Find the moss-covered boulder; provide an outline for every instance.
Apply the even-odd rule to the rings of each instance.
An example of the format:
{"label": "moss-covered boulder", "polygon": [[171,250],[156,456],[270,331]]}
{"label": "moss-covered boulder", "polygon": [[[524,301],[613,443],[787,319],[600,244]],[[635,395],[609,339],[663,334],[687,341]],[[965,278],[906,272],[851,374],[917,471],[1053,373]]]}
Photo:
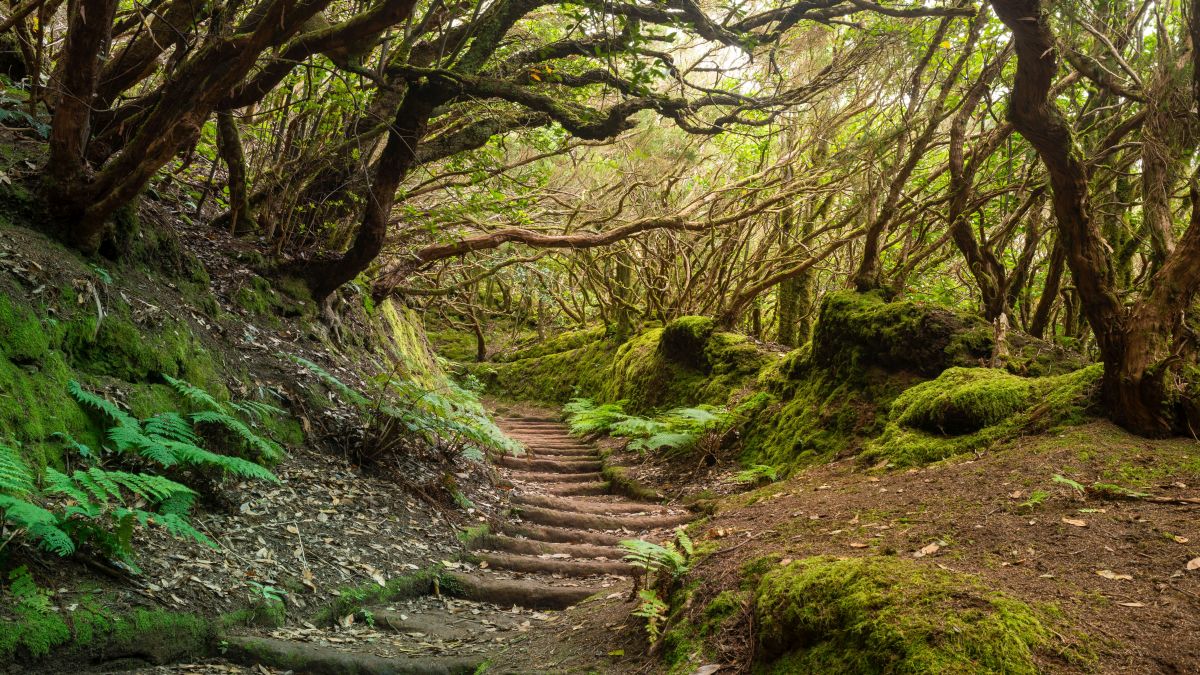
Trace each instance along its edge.
{"label": "moss-covered boulder", "polygon": [[897,422],[905,426],[930,432],[951,435],[970,433],[998,423],[1028,406],[1034,390],[1033,382],[1029,379],[1009,374],[1002,370],[986,368],[950,368],[934,380],[917,385],[904,392],[893,404]]}
{"label": "moss-covered boulder", "polygon": [[50,348],[50,338],[43,326],[34,313],[27,308],[17,304],[4,295],[0,295],[0,355],[19,364],[39,363]]}
{"label": "moss-covered boulder", "polygon": [[[533,343],[507,353],[495,355],[492,359],[497,362],[509,362],[539,357],[576,349],[605,338],[608,333],[606,326],[595,326],[588,328],[564,332]],[[471,351],[472,357],[474,353],[474,344],[472,337]]]}
{"label": "moss-covered boulder", "polygon": [[658,343],[658,351],[666,360],[700,370],[708,370],[710,366],[705,352],[709,339],[713,335],[716,325],[712,318],[701,316],[684,316],[667,323],[663,328]]}
{"label": "moss-covered boulder", "polygon": [[986,321],[973,314],[938,305],[913,301],[888,302],[878,293],[839,292],[828,294],[822,304],[812,341],[812,363],[841,378],[859,379],[867,369],[874,367],[893,372],[906,370],[932,378],[952,366],[979,366],[991,357],[993,349],[992,328]]}
{"label": "moss-covered boulder", "polygon": [[765,673],[1038,673],[1038,657],[1055,657],[1061,650],[1048,623],[1047,612],[985,587],[977,578],[898,558],[837,559],[829,557],[814,557],[797,561],[763,575],[755,595],[756,632],[761,646],[758,671]]}
{"label": "moss-covered boulder", "polygon": [[980,368],[951,368],[935,379],[911,387],[898,396],[892,404],[886,425],[881,435],[870,442],[862,457],[869,461],[884,460],[895,466],[920,465],[977,450],[1014,437],[1084,420],[1095,406],[1103,366],[1095,365],[1064,375],[1036,378],[1022,378],[1000,370]]}

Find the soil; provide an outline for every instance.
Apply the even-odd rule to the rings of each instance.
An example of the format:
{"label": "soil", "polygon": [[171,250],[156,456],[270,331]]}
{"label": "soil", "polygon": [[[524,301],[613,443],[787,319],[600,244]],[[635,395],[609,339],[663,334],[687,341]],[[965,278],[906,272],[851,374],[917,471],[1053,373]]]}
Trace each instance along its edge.
{"label": "soil", "polygon": [[[722,590],[738,588],[744,564],[767,555],[783,564],[807,556],[902,556],[945,569],[977,575],[987,585],[1033,604],[1052,603],[1065,614],[1068,628],[1059,638],[1096,654],[1094,671],[1109,673],[1200,673],[1200,569],[1188,570],[1188,563],[1200,556],[1200,506],[1187,503],[1156,503],[1132,496],[1119,497],[1092,489],[1094,482],[1114,484],[1156,499],[1200,497],[1200,450],[1194,440],[1149,441],[1129,435],[1107,422],[1095,422],[1055,434],[1023,439],[1001,450],[918,469],[891,471],[884,467],[867,468],[852,460],[811,468],[788,480],[724,501],[718,514],[705,524],[701,541],[719,541],[721,547],[698,564],[690,577],[701,582],[694,604],[697,609]],[[752,621],[744,620],[722,631],[719,658],[733,672],[746,669],[753,652]],[[1057,662],[1042,664],[1048,672],[1069,672],[1081,667]]]}

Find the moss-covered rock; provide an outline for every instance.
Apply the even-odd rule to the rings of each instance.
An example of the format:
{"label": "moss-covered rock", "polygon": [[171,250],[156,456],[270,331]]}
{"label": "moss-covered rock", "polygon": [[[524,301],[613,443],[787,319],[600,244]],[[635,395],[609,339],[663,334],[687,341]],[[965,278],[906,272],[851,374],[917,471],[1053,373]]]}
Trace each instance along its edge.
{"label": "moss-covered rock", "polygon": [[1004,594],[987,589],[977,578],[894,558],[835,559],[826,556],[802,559],[763,575],[755,594],[756,632],[761,645],[759,673],[1038,673],[1037,656],[1059,654],[1054,632],[1047,624],[1047,613]]}
{"label": "moss-covered rock", "polygon": [[15,303],[9,298],[0,294],[0,354],[14,362],[22,364],[37,363],[45,356],[50,347],[50,338],[42,323],[30,309]]}
{"label": "moss-covered rock", "polygon": [[75,369],[87,374],[108,376],[134,383],[156,380],[163,373],[185,380],[210,391],[224,391],[224,378],[219,365],[213,355],[199,340],[189,326],[174,320],[168,320],[159,328],[142,327],[125,317],[118,315],[105,317],[97,329],[95,317],[83,317],[65,325],[60,346]]}
{"label": "moss-covered rock", "polygon": [[1066,375],[1038,378],[1023,378],[992,369],[950,369],[937,378],[910,388],[898,397],[892,405],[887,424],[881,435],[870,443],[863,455],[867,461],[884,460],[896,466],[920,465],[983,448],[1000,441],[1061,425],[1081,423],[1095,407],[1102,366],[1094,365]]}
{"label": "moss-covered rock", "polygon": [[[607,336],[608,332],[606,326],[595,326],[578,330],[563,332],[507,353],[498,354],[492,359],[497,362],[509,362],[539,357],[572,350],[600,340]],[[474,357],[474,336],[468,336],[471,342],[470,355]]]}
{"label": "moss-covered rock", "polygon": [[901,394],[893,404],[897,423],[907,427],[948,435],[959,435],[973,432],[998,423],[1028,406],[1035,387],[1030,379],[1012,375],[1003,370],[984,368],[950,368],[933,380],[913,387]]}
{"label": "moss-covered rock", "polygon": [[55,444],[48,442],[55,433],[66,433],[94,448],[99,447],[100,431],[92,419],[67,393],[67,384],[75,376],[60,352],[50,351],[45,354],[39,365],[19,365],[0,357],[0,441],[16,442],[22,445],[26,456],[35,466],[62,465]]}
{"label": "moss-covered rock", "polygon": [[877,293],[838,292],[827,295],[822,305],[812,341],[812,362],[840,378],[857,379],[872,365],[892,372],[906,370],[931,378],[951,366],[978,366],[991,357],[993,348],[992,327],[976,315],[937,305],[912,301],[887,302]]}
{"label": "moss-covered rock", "polygon": [[658,343],[658,350],[666,360],[704,371],[709,368],[709,362],[705,352],[709,339],[713,335],[716,324],[712,318],[701,316],[683,316],[668,323],[663,327]]}
{"label": "moss-covered rock", "polygon": [[464,364],[464,368],[484,383],[488,393],[506,398],[554,403],[563,403],[577,396],[595,396],[611,378],[617,349],[616,343],[605,338],[566,351],[503,363]]}

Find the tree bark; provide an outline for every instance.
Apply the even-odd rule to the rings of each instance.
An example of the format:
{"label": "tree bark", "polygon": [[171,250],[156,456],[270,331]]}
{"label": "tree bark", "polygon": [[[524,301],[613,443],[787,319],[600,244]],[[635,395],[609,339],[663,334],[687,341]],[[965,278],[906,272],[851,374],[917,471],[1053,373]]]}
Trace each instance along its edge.
{"label": "tree bark", "polygon": [[427,86],[414,85],[409,87],[390,127],[386,144],[374,168],[370,187],[367,192],[363,218],[350,248],[341,257],[303,263],[302,274],[314,297],[321,305],[340,286],[354,279],[372,263],[383,249],[397,189],[410,168],[414,165],[419,144],[433,111],[444,99]]}
{"label": "tree bark", "polygon": [[236,120],[230,111],[217,111],[217,144],[221,159],[225,162],[228,174],[229,206],[228,228],[231,233],[236,235],[253,227],[254,223],[247,195],[247,171],[241,139]]}
{"label": "tree bark", "polygon": [[[993,0],[997,14],[1013,33],[1019,59],[1009,109],[1010,121],[1038,152],[1050,175],[1060,243],[1073,278],[1084,315],[1096,339],[1105,368],[1102,389],[1109,417],[1129,430],[1147,436],[1165,436],[1183,429],[1166,382],[1171,369],[1179,364],[1173,336],[1179,328],[1180,316],[1200,288],[1200,205],[1194,201],[1190,226],[1174,251],[1151,278],[1145,294],[1127,310],[1122,304],[1112,263],[1112,251],[1099,232],[1090,202],[1088,166],[1077,153],[1071,129],[1048,94],[1057,69],[1055,38],[1040,0]],[[1191,29],[1195,32],[1197,17],[1193,16]]]}
{"label": "tree bark", "polygon": [[[56,225],[65,225],[81,218],[83,211],[83,189],[87,180],[86,149],[91,130],[93,103],[100,72],[100,59],[109,42],[117,1],[113,0],[74,0],[68,7],[68,29],[59,71],[61,77],[50,134],[49,159],[43,171],[45,199]],[[64,234],[70,243],[86,253],[95,253],[99,247],[103,222],[68,229]]]}

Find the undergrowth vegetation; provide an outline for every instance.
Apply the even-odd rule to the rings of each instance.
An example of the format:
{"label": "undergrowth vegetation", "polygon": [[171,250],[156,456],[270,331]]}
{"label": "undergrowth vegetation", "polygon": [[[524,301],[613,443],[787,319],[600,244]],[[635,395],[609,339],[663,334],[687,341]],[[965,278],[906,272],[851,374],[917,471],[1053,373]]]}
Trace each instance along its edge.
{"label": "undergrowth vegetation", "polygon": [[309,360],[293,356],[292,360],[313,372],[350,404],[369,418],[367,436],[359,448],[360,460],[371,463],[402,452],[418,439],[448,452],[460,454],[473,461],[481,461],[489,450],[519,455],[524,449],[500,430],[490,418],[479,399],[479,393],[446,378],[440,390],[429,389],[410,379],[402,378],[393,373],[379,375],[368,383],[372,390],[365,394],[351,387],[323,368]]}
{"label": "undergrowth vegetation", "polygon": [[174,536],[215,547],[214,541],[191,525],[189,516],[199,493],[192,486],[206,490],[226,475],[275,482],[274,474],[258,462],[277,462],[284,453],[278,444],[252,430],[250,426],[268,416],[284,414],[279,408],[257,401],[220,401],[208,392],[185,381],[163,375],[191,411],[165,411],[140,419],[110,400],[89,391],[73,380],[68,385],[69,396],[101,419],[106,429],[101,447],[93,448],[66,433],[56,434],[76,469],[67,473],[46,465],[40,474],[12,443],[0,443],[0,508],[5,524],[14,530],[8,541],[18,536],[60,556],[70,556],[82,548],[106,558],[116,559],[137,571],[133,541],[135,526],[158,525]]}
{"label": "undergrowth vegetation", "polygon": [[649,418],[625,413],[626,400],[597,405],[592,399],[576,398],[563,407],[572,434],[581,436],[600,433],[631,439],[628,448],[640,452],[682,453],[690,450],[704,434],[723,430],[733,423],[734,417],[729,411],[711,406],[683,407],[671,409]]}

